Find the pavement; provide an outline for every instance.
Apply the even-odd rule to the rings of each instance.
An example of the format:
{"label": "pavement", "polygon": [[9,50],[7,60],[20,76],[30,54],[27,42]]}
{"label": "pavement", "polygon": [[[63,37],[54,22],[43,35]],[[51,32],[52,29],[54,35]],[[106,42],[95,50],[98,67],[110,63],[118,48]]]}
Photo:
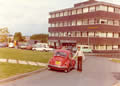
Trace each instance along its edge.
{"label": "pavement", "polygon": [[0,62],[4,62],[7,63],[5,62],[9,63],[20,64],[30,65],[39,66],[47,66],[47,64],[45,63],[36,62],[30,61],[19,60],[11,59],[0,59]]}
{"label": "pavement", "polygon": [[85,62],[83,64],[83,70],[82,72],[78,72],[76,69],[71,71],[72,72],[66,73],[65,73],[61,71],[46,70],[42,72],[26,77],[16,80],[6,83],[0,85],[1,86],[114,86],[118,84],[119,82],[119,80],[113,75],[116,73],[120,73],[120,65],[119,63],[115,63],[111,61],[107,58],[103,58],[94,56],[89,56],[85,57],[87,58]]}

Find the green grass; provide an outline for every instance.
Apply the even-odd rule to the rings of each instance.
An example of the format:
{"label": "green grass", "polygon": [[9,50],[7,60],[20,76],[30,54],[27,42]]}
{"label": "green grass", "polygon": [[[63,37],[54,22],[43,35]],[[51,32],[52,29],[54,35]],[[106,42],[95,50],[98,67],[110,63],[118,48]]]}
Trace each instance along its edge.
{"label": "green grass", "polygon": [[20,64],[16,64],[4,63],[0,63],[0,79],[8,78],[8,77],[20,74],[33,71],[39,69],[44,67],[36,66],[26,65]]}
{"label": "green grass", "polygon": [[26,50],[17,49],[11,48],[0,48],[0,58],[13,59],[20,60],[31,61],[40,62],[47,63],[50,58],[52,57],[53,53],[51,52],[42,52],[38,51]]}
{"label": "green grass", "polygon": [[116,59],[112,59],[113,62],[120,63],[120,60]]}

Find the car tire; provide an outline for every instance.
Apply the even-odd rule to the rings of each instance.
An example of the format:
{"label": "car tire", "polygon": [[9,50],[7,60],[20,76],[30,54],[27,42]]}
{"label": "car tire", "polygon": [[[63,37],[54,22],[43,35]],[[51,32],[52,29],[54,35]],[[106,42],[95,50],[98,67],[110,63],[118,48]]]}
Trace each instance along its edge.
{"label": "car tire", "polygon": [[63,71],[66,73],[68,73],[68,70],[66,69]]}
{"label": "car tire", "polygon": [[70,66],[69,68],[64,70],[65,74],[66,73],[70,72],[71,68],[70,70]]}
{"label": "car tire", "polygon": [[51,70],[50,66],[49,68],[48,66],[48,70]]}

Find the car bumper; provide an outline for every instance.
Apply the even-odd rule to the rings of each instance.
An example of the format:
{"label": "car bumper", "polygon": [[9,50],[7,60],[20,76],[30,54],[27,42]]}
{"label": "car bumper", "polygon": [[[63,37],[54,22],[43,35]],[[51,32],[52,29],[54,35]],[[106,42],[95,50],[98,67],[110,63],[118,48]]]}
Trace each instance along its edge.
{"label": "car bumper", "polygon": [[55,70],[62,70],[69,69],[65,66],[61,66],[51,65],[49,63],[48,67]]}

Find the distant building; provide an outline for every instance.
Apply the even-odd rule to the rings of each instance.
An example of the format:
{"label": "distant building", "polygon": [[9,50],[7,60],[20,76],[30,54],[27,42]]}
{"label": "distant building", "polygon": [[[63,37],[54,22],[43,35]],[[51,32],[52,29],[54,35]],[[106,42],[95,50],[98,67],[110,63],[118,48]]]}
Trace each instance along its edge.
{"label": "distant building", "polygon": [[98,1],[92,0],[90,0],[85,2],[74,4],[74,7],[66,9],[59,10],[52,12],[50,12],[50,16],[49,21],[50,26],[48,30],[49,32],[49,44],[54,46],[58,46],[63,45],[61,46],[70,45],[74,45],[78,44],[85,45],[89,45],[95,50],[116,50],[120,49],[120,5],[113,4],[105,2]]}

